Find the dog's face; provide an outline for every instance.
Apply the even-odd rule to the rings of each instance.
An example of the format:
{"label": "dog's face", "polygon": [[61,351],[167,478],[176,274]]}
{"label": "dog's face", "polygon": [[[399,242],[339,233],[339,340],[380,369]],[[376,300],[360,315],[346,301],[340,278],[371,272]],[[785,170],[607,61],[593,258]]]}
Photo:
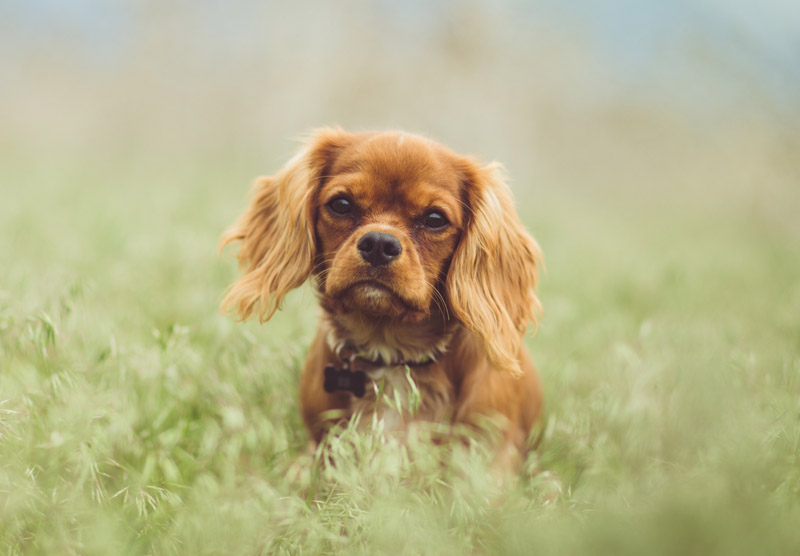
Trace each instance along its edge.
{"label": "dog's face", "polygon": [[436,319],[460,323],[477,337],[494,366],[518,373],[518,352],[523,333],[540,307],[534,293],[539,255],[538,247],[519,222],[510,195],[495,166],[483,166],[436,143],[414,135],[393,132],[354,134],[327,129],[318,131],[305,148],[275,176],[257,180],[250,206],[222,241],[242,243],[238,256],[244,276],[232,285],[222,307],[233,306],[244,319],[256,310],[263,321],[272,316],[286,293],[314,275],[323,308],[333,316],[354,315],[367,326],[385,323],[413,326]]}
{"label": "dog's face", "polygon": [[442,289],[449,264],[463,229],[464,220],[465,176],[457,158],[432,143],[411,135],[393,133],[368,136],[356,136],[330,160],[316,199],[315,233],[317,250],[315,270],[318,289],[327,310],[339,313],[361,313],[366,316],[414,322],[430,317],[432,309],[442,314],[446,312]]}

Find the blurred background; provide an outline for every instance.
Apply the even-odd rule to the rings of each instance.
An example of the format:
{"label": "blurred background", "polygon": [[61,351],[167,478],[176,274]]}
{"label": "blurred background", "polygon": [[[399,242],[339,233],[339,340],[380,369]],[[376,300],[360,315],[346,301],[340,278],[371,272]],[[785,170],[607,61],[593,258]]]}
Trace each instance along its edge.
{"label": "blurred background", "polygon": [[[376,1],[1,0],[0,9],[0,546],[10,553],[252,553],[263,552],[377,554],[376,545],[357,546],[363,536],[390,539],[383,553],[426,552],[442,546],[441,553],[554,553],[709,554],[800,553],[800,184],[800,3],[796,0],[632,0]],[[309,472],[291,481],[308,441],[297,408],[297,379],[317,318],[313,295],[301,288],[267,325],[237,323],[216,311],[223,292],[236,276],[235,262],[216,253],[219,237],[244,208],[253,177],[277,172],[309,130],[326,124],[353,130],[399,128],[428,135],[462,153],[506,165],[521,217],[543,248],[546,264],[539,291],[546,313],[530,346],[542,374],[547,410],[543,443],[525,464],[531,472],[510,505],[487,507],[478,471],[454,482],[455,506],[416,495],[437,475],[406,466],[411,488],[398,492],[393,463],[369,486],[347,464],[328,469],[343,475],[317,487]]]}
{"label": "blurred background", "polygon": [[484,2],[455,0],[437,2],[345,0],[341,2],[176,1],[134,0],[101,1],[7,0],[0,4],[0,155],[4,164],[19,165],[33,173],[52,170],[54,176],[83,165],[98,168],[112,160],[116,172],[160,172],[215,163],[227,165],[230,179],[219,187],[246,188],[252,175],[273,172],[297,145],[293,142],[313,127],[337,124],[349,129],[399,128],[428,134],[460,151],[505,163],[519,197],[569,192],[570,202],[601,203],[609,190],[679,203],[731,203],[733,197],[747,206],[746,215],[794,226],[800,148],[800,3],[785,0],[756,3],[737,0],[562,2],[547,0]]}

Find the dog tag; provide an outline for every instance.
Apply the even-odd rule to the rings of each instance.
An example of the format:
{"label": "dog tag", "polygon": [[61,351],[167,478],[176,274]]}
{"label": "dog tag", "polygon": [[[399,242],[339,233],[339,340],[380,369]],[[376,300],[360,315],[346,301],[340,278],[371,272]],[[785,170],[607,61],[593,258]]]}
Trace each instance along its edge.
{"label": "dog tag", "polygon": [[326,392],[331,393],[338,391],[345,391],[353,393],[357,397],[362,398],[365,393],[366,375],[362,370],[352,371],[345,369],[338,369],[333,365],[326,365],[324,369],[324,382],[323,387]]}

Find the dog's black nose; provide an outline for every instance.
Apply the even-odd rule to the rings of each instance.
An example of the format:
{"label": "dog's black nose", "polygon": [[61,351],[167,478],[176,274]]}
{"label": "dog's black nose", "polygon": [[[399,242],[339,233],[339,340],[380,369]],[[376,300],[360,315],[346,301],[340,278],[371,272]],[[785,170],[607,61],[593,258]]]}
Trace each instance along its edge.
{"label": "dog's black nose", "polygon": [[392,261],[401,253],[402,249],[400,242],[395,236],[389,234],[377,232],[369,232],[360,238],[357,244],[357,247],[361,254],[362,258],[373,266],[380,266],[385,265]]}

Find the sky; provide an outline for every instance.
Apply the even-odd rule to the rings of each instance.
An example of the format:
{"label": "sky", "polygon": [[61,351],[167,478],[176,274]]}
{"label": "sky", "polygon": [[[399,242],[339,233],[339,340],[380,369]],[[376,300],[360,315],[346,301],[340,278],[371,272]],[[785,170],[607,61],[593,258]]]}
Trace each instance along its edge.
{"label": "sky", "polygon": [[[583,34],[590,43],[607,52],[609,58],[619,64],[620,70],[634,73],[644,71],[661,52],[672,47],[683,37],[703,40],[743,64],[749,64],[765,73],[780,73],[792,79],[800,79],[800,2],[793,0],[770,0],[759,2],[740,0],[608,0],[604,1],[582,0],[567,2],[556,0],[513,0],[492,3],[493,9],[511,14],[512,18],[538,23],[544,18]],[[22,47],[48,39],[54,33],[78,35],[100,58],[129,41],[131,14],[147,2],[132,0],[101,1],[97,0],[6,0],[0,11],[19,31],[12,40],[23,42]],[[418,0],[379,0],[376,4],[380,5],[388,17],[409,27],[424,28],[450,12],[445,8],[462,5],[468,10],[471,3],[452,0],[433,2]],[[269,2],[204,0],[195,4],[197,9],[209,13],[222,33],[228,21],[246,18],[253,5],[278,5],[282,3]]]}
{"label": "sky", "polygon": [[[81,101],[84,93],[97,95],[88,101],[103,104],[106,93],[119,96],[104,80],[129,90],[138,75],[140,92],[160,86],[156,98],[179,100],[199,87],[239,87],[247,72],[282,72],[291,78],[270,94],[272,104],[296,110],[286,128],[300,128],[335,113],[349,94],[364,94],[352,103],[372,102],[371,113],[380,113],[382,99],[396,103],[399,94],[370,93],[370,78],[376,77],[384,88],[404,88],[404,74],[418,80],[438,78],[446,70],[449,79],[403,114],[424,122],[434,103],[470,86],[473,96],[464,104],[485,104],[488,110],[506,94],[502,87],[487,86],[489,79],[508,80],[511,94],[550,96],[554,102],[569,105],[660,103],[699,119],[712,110],[733,113],[750,104],[776,121],[800,121],[800,0],[686,0],[508,0],[488,2],[473,0],[339,0],[335,3],[304,0],[286,2],[153,0],[7,0],[0,4],[0,85],[24,101],[33,87],[26,113],[15,107],[0,107],[0,118],[32,119],[46,102],[58,118],[64,112],[54,99],[63,91]],[[329,71],[334,56],[341,67],[329,91],[311,101],[304,90],[331,83],[311,73]],[[336,105],[304,119],[309,101]],[[458,66],[460,48],[465,66],[471,57],[479,60],[471,74]],[[106,110],[130,111],[130,99],[121,99]],[[255,86],[266,86],[277,80],[260,74]],[[281,124],[279,109],[264,126]],[[457,53],[454,59],[441,54],[449,49]],[[255,94],[243,87],[239,98]]]}

